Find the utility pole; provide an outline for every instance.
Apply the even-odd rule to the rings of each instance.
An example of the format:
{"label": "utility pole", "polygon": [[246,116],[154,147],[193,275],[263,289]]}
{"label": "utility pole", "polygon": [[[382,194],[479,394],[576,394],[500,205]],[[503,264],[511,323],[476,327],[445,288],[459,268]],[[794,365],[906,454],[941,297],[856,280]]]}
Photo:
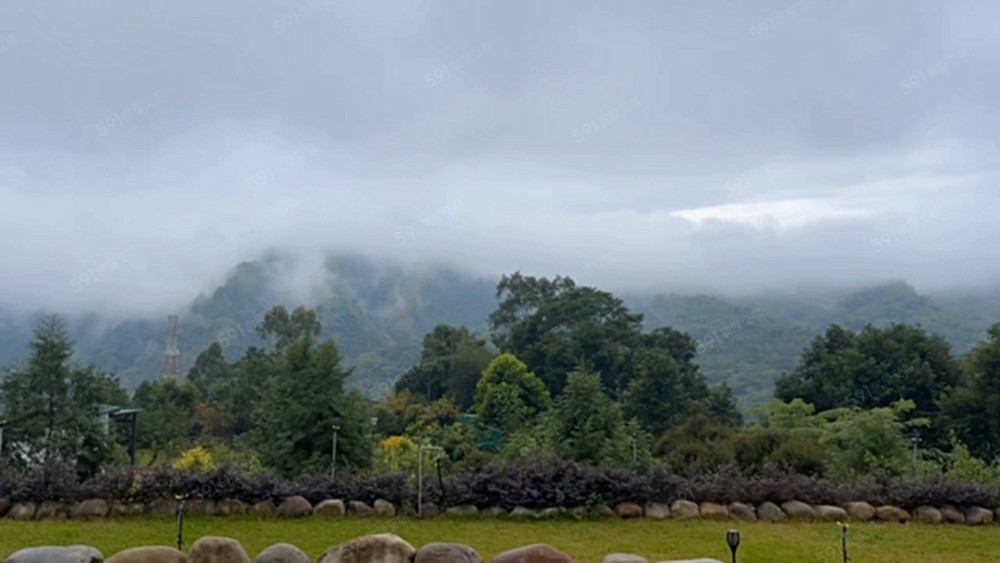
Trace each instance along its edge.
{"label": "utility pole", "polygon": [[422,516],[423,483],[423,453],[426,451],[443,451],[443,448],[435,446],[421,445],[418,449],[418,504],[417,509],[418,513],[418,517]]}
{"label": "utility pole", "polygon": [[336,425],[332,425],[332,462],[331,477],[335,479],[336,477],[336,467],[337,447],[338,431],[340,430],[340,426]]}

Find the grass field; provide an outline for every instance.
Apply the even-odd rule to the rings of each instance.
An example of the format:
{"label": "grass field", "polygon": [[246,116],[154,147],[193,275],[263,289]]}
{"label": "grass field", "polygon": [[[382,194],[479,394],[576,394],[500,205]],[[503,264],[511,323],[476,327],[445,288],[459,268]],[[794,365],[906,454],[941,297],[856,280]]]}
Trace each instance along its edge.
{"label": "grass field", "polygon": [[[315,559],[328,547],[365,534],[391,530],[417,547],[436,541],[465,543],[477,549],[487,561],[504,550],[532,543],[550,543],[584,563],[600,562],[606,553],[633,552],[653,561],[709,556],[729,562],[724,531],[737,526],[742,533],[741,562],[782,563],[840,562],[840,529],[831,523],[742,523],[702,521],[661,521],[642,520],[517,522],[505,520],[477,520],[385,521],[352,519],[330,520],[311,518],[297,520],[216,518],[188,518],[185,525],[185,540],[187,547],[201,535],[221,535],[239,539],[252,557],[274,542],[294,543]],[[1000,531],[995,527],[854,524],[852,530],[851,554],[853,563],[905,561],[983,563],[1000,561]],[[168,519],[132,519],[87,522],[67,521],[25,522],[0,520],[0,561],[19,548],[35,545],[84,543],[97,546],[107,557],[127,547],[142,545],[176,545],[176,523]]]}

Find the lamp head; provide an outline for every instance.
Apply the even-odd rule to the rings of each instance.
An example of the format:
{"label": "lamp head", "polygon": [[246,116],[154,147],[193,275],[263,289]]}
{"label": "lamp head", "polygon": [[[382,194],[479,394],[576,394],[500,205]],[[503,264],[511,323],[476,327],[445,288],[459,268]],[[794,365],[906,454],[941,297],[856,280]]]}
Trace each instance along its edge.
{"label": "lamp head", "polygon": [[727,530],[726,536],[726,540],[731,550],[735,551],[738,547],[740,543],[740,535],[739,531],[735,529]]}

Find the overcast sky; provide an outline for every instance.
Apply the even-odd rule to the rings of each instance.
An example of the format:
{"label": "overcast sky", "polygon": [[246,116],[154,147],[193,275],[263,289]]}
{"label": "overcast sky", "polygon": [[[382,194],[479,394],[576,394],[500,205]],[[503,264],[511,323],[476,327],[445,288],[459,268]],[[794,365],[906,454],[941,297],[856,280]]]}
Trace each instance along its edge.
{"label": "overcast sky", "polygon": [[831,1],[458,2],[296,0],[292,2],[49,2],[6,0],[0,6],[0,303],[7,308],[157,310],[176,306],[217,285],[235,264],[270,250],[301,252],[314,265],[323,251],[354,251],[404,262],[441,261],[491,276],[517,269],[542,276],[563,273],[610,288],[735,292],[853,285],[902,278],[925,290],[995,281],[1000,267],[998,204],[1000,6],[993,2]]}

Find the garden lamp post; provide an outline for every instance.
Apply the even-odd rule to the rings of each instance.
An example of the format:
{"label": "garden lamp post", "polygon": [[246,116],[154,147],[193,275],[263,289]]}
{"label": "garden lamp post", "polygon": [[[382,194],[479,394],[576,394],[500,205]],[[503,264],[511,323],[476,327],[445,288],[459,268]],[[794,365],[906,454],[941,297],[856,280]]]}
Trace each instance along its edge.
{"label": "garden lamp post", "polygon": [[331,474],[332,478],[336,478],[336,468],[337,446],[338,431],[340,430],[340,426],[336,425],[332,425],[332,465]]}
{"label": "garden lamp post", "polygon": [[0,458],[2,458],[3,448],[3,434],[4,428],[7,424],[7,420],[0,416]]}
{"label": "garden lamp post", "polygon": [[737,552],[740,542],[740,534],[738,530],[734,529],[729,529],[726,534],[726,541],[731,551],[732,563],[737,563]]}
{"label": "garden lamp post", "polygon": [[838,522],[842,528],[842,546],[843,562],[848,563],[850,559],[848,552],[848,524]]}

